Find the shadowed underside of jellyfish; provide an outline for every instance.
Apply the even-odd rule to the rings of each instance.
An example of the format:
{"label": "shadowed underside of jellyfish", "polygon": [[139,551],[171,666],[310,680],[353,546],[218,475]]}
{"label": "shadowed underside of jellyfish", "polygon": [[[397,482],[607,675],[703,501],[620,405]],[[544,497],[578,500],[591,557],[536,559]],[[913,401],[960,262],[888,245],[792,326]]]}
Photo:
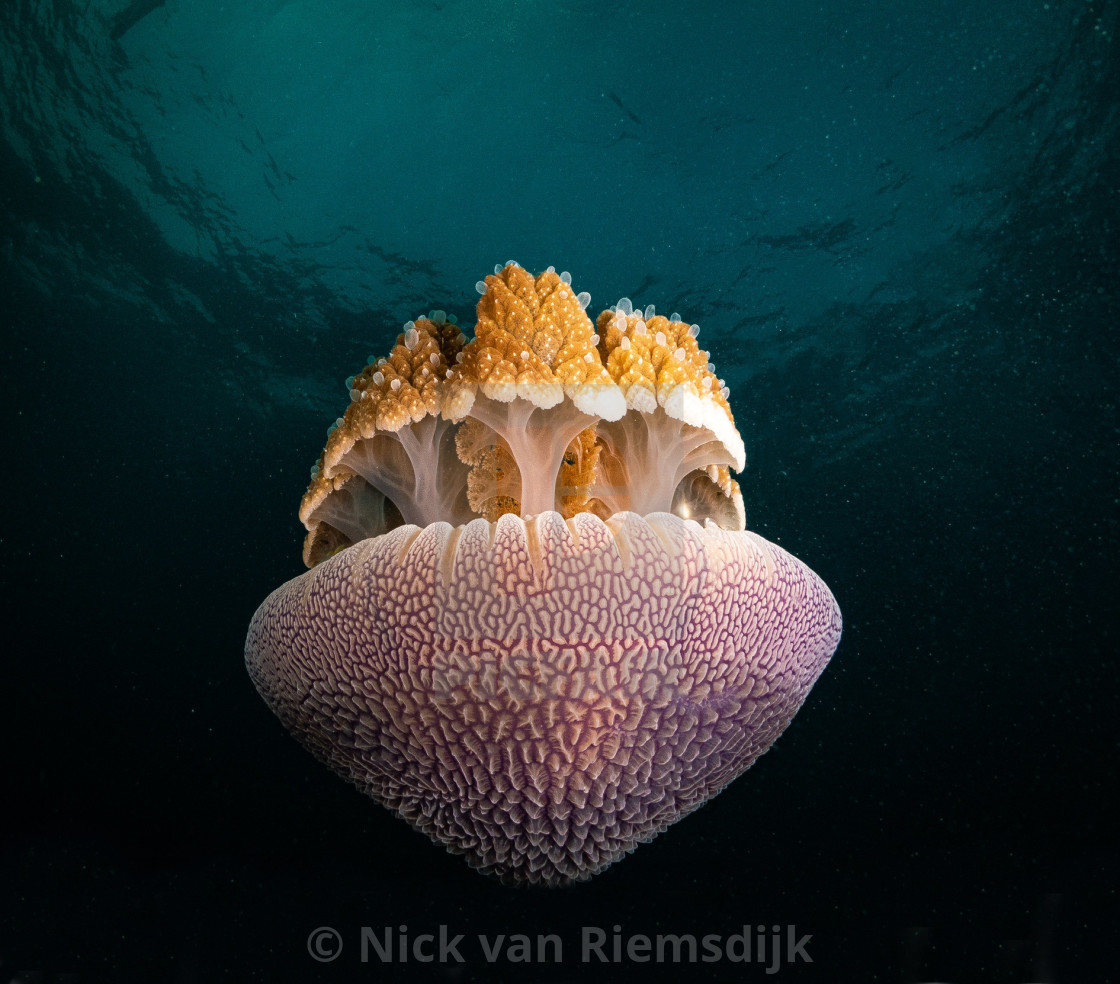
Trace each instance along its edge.
{"label": "shadowed underside of jellyfish", "polygon": [[477,324],[471,341],[441,311],[407,324],[392,352],[348,380],[351,404],[332,429],[301,506],[308,572],[275,590],[254,616],[246,644],[247,668],[266,702],[300,741],[337,773],[471,864],[511,882],[555,884],[587,879],[702,804],[748,768],[783,732],[839,644],[840,612],[825,583],[789,553],[746,530],[742,499],[729,469],[742,470],[745,455],[722,385],[697,342],[697,327],[619,302],[592,325],[566,274],[531,275],[511,262],[481,282]]}

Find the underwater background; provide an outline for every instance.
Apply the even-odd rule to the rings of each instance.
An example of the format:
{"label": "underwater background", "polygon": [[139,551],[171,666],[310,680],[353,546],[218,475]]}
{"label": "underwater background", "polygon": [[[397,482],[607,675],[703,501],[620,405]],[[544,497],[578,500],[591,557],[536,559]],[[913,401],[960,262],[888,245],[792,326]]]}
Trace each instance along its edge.
{"label": "underwater background", "polygon": [[[1085,982],[1114,980],[1120,931],[1117,694],[1118,361],[1120,334],[1120,3],[1094,0],[667,2],[469,2],[4,0],[0,5],[0,301],[4,456],[0,583],[4,614],[0,879],[0,981],[711,980]],[[715,800],[591,882],[560,890],[513,890],[477,874],[333,776],[284,733],[243,670],[244,630],[266,594],[302,570],[297,505],[329,424],[347,405],[345,379],[390,346],[404,321],[437,307],[473,326],[474,282],[511,257],[535,272],[552,263],[592,296],[591,316],[625,295],[699,323],[748,449],[742,484],[749,527],[791,551],[827,580],[845,615],[839,651],[777,747]],[[813,962],[673,964],[583,961],[581,933],[731,935],[756,926],[796,927]],[[361,962],[361,927],[464,935],[463,963]],[[558,935],[559,963],[488,961],[476,936]],[[314,960],[307,940],[321,926],[337,929],[344,948],[333,962]]]}

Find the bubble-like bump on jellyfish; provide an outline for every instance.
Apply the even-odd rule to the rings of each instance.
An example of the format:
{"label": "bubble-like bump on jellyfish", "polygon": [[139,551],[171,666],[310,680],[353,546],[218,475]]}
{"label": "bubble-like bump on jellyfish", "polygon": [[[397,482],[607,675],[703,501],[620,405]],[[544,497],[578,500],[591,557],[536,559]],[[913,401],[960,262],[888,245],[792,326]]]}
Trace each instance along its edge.
{"label": "bubble-like bump on jellyfish", "polygon": [[416,318],[391,352],[350,380],[351,403],[328,438],[301,505],[308,571],[272,592],[252,619],[244,652],[249,672],[266,702],[301,743],[341,776],[475,867],[511,882],[558,884],[587,879],[704,803],[752,765],[788,725],[839,644],[842,616],[823,580],[785,551],[746,529],[742,497],[730,471],[744,468],[744,449],[726,397],[697,344],[695,326],[620,302],[591,323],[567,276],[508,265],[481,281],[475,335],[469,341],[451,319]]}

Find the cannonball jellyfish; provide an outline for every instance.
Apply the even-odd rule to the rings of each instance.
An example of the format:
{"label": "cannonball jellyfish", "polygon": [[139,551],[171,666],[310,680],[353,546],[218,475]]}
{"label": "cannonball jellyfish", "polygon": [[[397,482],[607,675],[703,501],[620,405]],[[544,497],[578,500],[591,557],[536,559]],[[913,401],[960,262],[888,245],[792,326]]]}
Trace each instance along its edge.
{"label": "cannonball jellyfish", "polygon": [[366,794],[475,867],[509,882],[555,885],[588,879],[700,806],[749,768],[787,727],[839,644],[841,611],[824,582],[799,560],[746,528],[742,497],[731,473],[746,461],[724,384],[697,343],[698,327],[622,300],[591,322],[567,272],[532,275],[511,261],[480,282],[475,335],[469,341],[451,316],[437,310],[406,324],[388,358],[375,358],[346,383],[350,404],[332,427],[301,504],[307,572],[276,589],[254,614],[245,646],[246,667],[268,706],[315,756]]}

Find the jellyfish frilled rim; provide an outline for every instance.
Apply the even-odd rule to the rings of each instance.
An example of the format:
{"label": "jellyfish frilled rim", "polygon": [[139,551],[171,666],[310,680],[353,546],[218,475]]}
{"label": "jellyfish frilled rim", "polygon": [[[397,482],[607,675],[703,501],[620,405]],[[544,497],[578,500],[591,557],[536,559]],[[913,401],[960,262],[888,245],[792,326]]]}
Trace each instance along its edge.
{"label": "jellyfish frilled rim", "polygon": [[536,277],[511,262],[482,281],[473,340],[440,310],[406,324],[389,358],[374,359],[348,383],[351,404],[332,428],[301,505],[308,571],[273,592],[253,617],[246,644],[246,665],[261,695],[290,731],[325,764],[479,870],[519,883],[559,884],[588,879],[705,802],[752,765],[788,725],[839,644],[842,616],[824,581],[790,554],[746,529],[742,498],[730,471],[744,468],[744,451],[723,386],[697,342],[698,327],[620,302],[591,322],[584,311],[590,301],[552,268]]}

